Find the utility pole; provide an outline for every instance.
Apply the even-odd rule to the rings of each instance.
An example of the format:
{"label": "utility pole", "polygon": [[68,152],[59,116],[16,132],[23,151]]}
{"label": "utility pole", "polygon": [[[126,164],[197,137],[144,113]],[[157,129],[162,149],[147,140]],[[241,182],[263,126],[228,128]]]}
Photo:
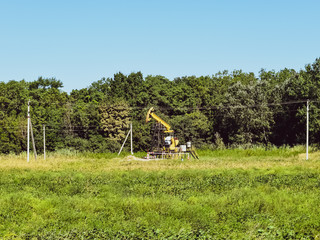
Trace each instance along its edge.
{"label": "utility pole", "polygon": [[45,131],[45,124],[43,124],[43,139],[44,153],[44,161],[46,158],[46,146]]}
{"label": "utility pole", "polygon": [[132,121],[130,124],[131,138],[131,155],[133,155],[133,138],[132,125]]}
{"label": "utility pole", "polygon": [[307,115],[306,130],[306,160],[308,160],[308,154],[309,138],[309,98],[307,101]]}
{"label": "utility pole", "polygon": [[29,151],[30,145],[29,147],[30,135],[30,99],[28,102],[28,106],[27,121],[27,162],[29,162]]}

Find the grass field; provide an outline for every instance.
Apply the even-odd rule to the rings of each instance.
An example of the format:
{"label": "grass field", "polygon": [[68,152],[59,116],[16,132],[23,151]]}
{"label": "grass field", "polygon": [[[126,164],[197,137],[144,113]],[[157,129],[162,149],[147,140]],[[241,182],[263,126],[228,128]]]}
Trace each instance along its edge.
{"label": "grass field", "polygon": [[[310,159],[306,161],[303,147],[265,150],[261,148],[245,150],[238,150],[199,151],[200,160],[178,160],[138,161],[133,157],[123,155],[119,158],[111,154],[75,154],[68,152],[50,153],[44,161],[40,155],[37,161],[33,159],[27,164],[25,155],[0,155],[0,238],[7,239],[143,239],[320,239],[320,152],[315,151],[309,154]],[[139,152],[138,157],[144,154]]]}

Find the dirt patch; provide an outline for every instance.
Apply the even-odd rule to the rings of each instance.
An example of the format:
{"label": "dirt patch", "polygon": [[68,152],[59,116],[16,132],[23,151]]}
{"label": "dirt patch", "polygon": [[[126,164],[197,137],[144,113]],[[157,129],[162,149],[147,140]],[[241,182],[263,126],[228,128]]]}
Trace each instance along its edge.
{"label": "dirt patch", "polygon": [[146,159],[139,158],[132,155],[130,155],[126,157],[122,160],[127,161],[139,160],[137,161],[141,160],[139,161],[144,160]]}
{"label": "dirt patch", "polygon": [[143,158],[139,158],[132,155],[130,155],[126,157],[122,160],[125,161],[151,161],[160,160],[164,160],[162,159],[153,159],[149,158],[151,159]]}

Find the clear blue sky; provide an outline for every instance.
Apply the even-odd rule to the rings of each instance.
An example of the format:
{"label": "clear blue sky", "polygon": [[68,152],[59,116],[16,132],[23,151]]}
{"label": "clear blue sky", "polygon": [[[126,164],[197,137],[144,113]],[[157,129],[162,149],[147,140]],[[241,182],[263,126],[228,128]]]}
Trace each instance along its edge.
{"label": "clear blue sky", "polygon": [[300,70],[320,56],[320,19],[319,15],[320,1],[316,0],[291,1],[287,0],[245,0],[241,1],[237,0],[169,0],[90,0],[85,1],[63,0],[47,1],[41,0],[0,0],[0,81],[19,80],[33,81],[40,76],[57,78],[64,83],[64,91],[83,88],[104,77],[111,77],[119,71],[129,74],[140,70],[144,75],[163,75],[172,80],[176,77],[190,75],[211,75],[224,70],[241,69],[246,72],[258,73],[261,68],[277,71],[286,67]]}

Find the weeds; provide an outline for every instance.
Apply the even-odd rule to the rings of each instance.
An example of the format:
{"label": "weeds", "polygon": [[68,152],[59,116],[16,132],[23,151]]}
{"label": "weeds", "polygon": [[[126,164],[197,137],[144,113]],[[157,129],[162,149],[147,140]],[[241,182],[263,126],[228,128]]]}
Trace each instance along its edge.
{"label": "weeds", "polygon": [[320,228],[319,214],[320,178],[318,152],[311,153],[309,162],[301,157],[304,148],[291,148],[264,150],[260,148],[235,150],[199,151],[200,160],[170,160],[145,162],[133,161],[123,161],[124,154],[121,159],[114,155],[102,154],[76,154],[51,153],[46,160],[33,161],[26,163],[24,155],[0,156],[0,239],[89,239],[93,238],[102,239],[224,239],[311,239],[319,236]]}

